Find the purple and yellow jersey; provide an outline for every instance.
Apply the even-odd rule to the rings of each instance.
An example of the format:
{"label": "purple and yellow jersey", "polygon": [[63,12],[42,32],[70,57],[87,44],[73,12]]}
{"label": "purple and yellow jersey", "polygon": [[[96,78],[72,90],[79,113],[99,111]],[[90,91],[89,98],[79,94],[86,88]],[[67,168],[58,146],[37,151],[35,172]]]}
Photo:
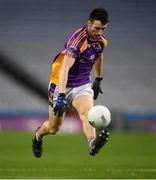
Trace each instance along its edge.
{"label": "purple and yellow jersey", "polygon": [[68,75],[67,87],[77,87],[85,84],[91,82],[90,77],[91,71],[96,60],[101,54],[103,51],[106,46],[107,48],[107,41],[103,35],[97,40],[99,41],[90,41],[88,37],[89,37],[87,29],[87,27],[82,27],[75,32],[64,45],[64,49],[55,57],[53,62],[52,65],[52,71],[50,79],[51,83],[58,85],[59,79],[59,75],[63,60],[65,55],[69,56],[75,59],[75,61],[73,65],[70,69]]}

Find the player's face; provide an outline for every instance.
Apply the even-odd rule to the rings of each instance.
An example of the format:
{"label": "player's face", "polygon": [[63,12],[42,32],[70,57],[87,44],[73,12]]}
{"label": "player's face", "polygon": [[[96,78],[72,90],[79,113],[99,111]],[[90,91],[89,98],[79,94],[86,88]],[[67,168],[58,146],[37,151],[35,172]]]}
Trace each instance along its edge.
{"label": "player's face", "polygon": [[106,29],[108,25],[108,23],[104,25],[105,24],[100,23],[102,22],[98,20],[93,20],[95,21],[88,21],[88,30],[90,37],[90,39],[95,41],[98,40],[99,37],[103,34]]}

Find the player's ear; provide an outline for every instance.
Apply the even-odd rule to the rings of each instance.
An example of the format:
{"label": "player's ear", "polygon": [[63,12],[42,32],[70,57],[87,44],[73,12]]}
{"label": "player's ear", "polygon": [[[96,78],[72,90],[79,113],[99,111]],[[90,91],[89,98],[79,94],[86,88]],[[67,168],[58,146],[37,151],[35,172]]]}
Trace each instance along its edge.
{"label": "player's ear", "polygon": [[88,23],[88,30],[92,29],[91,28],[92,23],[89,19],[87,25]]}
{"label": "player's ear", "polygon": [[89,28],[91,25],[91,21],[89,19],[87,23],[88,25]]}

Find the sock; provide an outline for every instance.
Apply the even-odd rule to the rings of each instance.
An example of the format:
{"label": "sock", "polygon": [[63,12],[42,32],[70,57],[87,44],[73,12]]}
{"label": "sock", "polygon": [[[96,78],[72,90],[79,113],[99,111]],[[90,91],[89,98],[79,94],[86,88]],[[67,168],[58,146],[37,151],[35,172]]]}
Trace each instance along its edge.
{"label": "sock", "polygon": [[40,137],[38,132],[37,131],[35,135],[37,140],[37,141],[41,141],[41,137]]}
{"label": "sock", "polygon": [[90,147],[92,143],[95,139],[96,138],[92,136],[92,138],[91,136],[88,140],[89,147]]}

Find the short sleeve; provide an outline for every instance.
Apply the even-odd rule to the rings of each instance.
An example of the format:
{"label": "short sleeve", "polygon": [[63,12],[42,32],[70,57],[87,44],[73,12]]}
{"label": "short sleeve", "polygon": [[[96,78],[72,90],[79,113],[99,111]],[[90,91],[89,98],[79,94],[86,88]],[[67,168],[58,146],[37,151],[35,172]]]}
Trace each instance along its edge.
{"label": "short sleeve", "polygon": [[80,52],[81,47],[86,38],[86,29],[84,28],[82,28],[78,30],[74,33],[73,34],[70,38],[66,44],[65,51],[65,53],[66,55],[71,57],[75,59],[77,58]]}

